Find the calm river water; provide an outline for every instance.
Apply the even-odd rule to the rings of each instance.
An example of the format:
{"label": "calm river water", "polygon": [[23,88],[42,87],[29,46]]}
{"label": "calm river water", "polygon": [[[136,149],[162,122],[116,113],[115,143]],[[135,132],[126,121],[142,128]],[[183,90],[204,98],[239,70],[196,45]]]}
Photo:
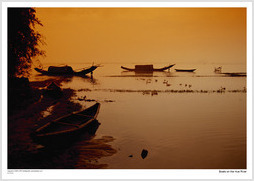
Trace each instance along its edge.
{"label": "calm river water", "polygon": [[[107,139],[107,142],[115,151],[107,156],[97,158],[94,164],[106,166],[103,168],[118,169],[222,169],[246,169],[246,77],[231,77],[214,73],[214,65],[175,65],[170,72],[155,72],[151,74],[136,74],[132,72],[124,72],[119,66],[134,67],[134,64],[105,64],[94,71],[93,79],[78,77],[73,77],[62,83],[61,88],[70,88],[75,90],[76,95],[71,98],[73,102],[81,104],[83,108],[93,105],[96,101],[101,103],[101,108],[97,119],[101,123],[93,140]],[[222,72],[246,72],[246,67],[242,65],[222,65]],[[76,163],[76,168],[82,168],[82,146],[76,144],[75,149],[79,149],[78,154],[74,159]],[[175,72],[174,68],[198,68],[194,73]],[[48,76],[39,76],[35,73],[31,76],[31,81],[48,79]],[[72,64],[73,69],[85,67],[90,65]],[[144,148],[148,151],[147,157],[142,158],[141,153]],[[164,64],[153,64],[157,68],[167,66]],[[106,148],[101,147],[101,151]]]}

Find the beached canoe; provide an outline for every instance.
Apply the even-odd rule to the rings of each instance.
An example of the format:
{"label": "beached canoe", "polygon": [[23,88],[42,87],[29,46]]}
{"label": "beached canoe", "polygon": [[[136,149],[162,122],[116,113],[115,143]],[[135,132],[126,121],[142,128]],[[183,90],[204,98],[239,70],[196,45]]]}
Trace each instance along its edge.
{"label": "beached canoe", "polygon": [[146,72],[159,71],[163,71],[168,69],[174,66],[176,64],[174,64],[160,68],[153,68],[153,65],[135,65],[135,68],[129,68],[122,66],[120,67],[123,69],[129,71],[142,72]]}
{"label": "beached canoe", "polygon": [[193,72],[197,69],[174,69],[178,72]]}
{"label": "beached canoe", "polygon": [[47,69],[49,70],[44,70],[39,68],[35,68],[36,71],[42,74],[47,75],[55,75],[53,76],[60,75],[70,75],[83,76],[89,73],[91,73],[99,66],[92,66],[86,69],[84,69],[80,71],[75,71],[71,68],[73,67],[67,66],[63,66],[59,67],[53,66],[51,66]]}
{"label": "beached canoe", "polygon": [[59,118],[50,122],[39,128],[33,133],[31,135],[32,139],[36,142],[44,145],[44,144],[48,145],[57,144],[63,142],[67,142],[85,132],[91,131],[87,129],[93,129],[89,126],[94,122],[97,121],[96,118],[99,112],[100,104],[101,103],[97,103],[92,106],[82,111],[76,112],[74,112],[68,115]]}

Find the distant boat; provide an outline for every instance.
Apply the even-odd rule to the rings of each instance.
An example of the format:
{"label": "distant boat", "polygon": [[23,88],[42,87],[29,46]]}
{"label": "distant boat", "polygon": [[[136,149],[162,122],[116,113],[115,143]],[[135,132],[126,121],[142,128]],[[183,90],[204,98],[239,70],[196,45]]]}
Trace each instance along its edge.
{"label": "distant boat", "polygon": [[92,66],[86,69],[84,69],[80,71],[74,71],[71,66],[51,66],[47,69],[49,70],[44,70],[39,68],[35,68],[36,71],[42,74],[47,75],[70,75],[83,76],[89,73],[91,73],[99,66]]}
{"label": "distant boat", "polygon": [[197,69],[174,69],[178,72],[193,72]]}
{"label": "distant boat", "polygon": [[226,75],[226,76],[235,77],[244,77],[248,75],[244,72],[235,72],[229,73],[231,72],[227,73],[220,73]]}
{"label": "distant boat", "polygon": [[130,71],[141,72],[146,72],[159,71],[163,71],[168,69],[174,66],[176,64],[174,64],[160,68],[153,68],[153,65],[135,65],[135,68],[129,68],[122,66],[121,67],[122,69]]}
{"label": "distant boat", "polygon": [[83,132],[85,132],[88,127],[93,121],[97,121],[96,118],[99,112],[100,104],[101,103],[97,103],[92,106],[84,110],[79,112],[75,112],[52,121],[37,129],[31,136],[34,141],[41,144],[57,144],[61,142],[66,142],[72,138],[79,135]]}
{"label": "distant boat", "polygon": [[216,67],[214,70],[215,73],[221,73],[222,67],[220,66],[221,67]]}
{"label": "distant boat", "polygon": [[218,67],[216,68],[215,68],[214,72],[219,74],[223,74],[230,77],[243,77],[247,76],[246,72],[222,72],[222,67]]}

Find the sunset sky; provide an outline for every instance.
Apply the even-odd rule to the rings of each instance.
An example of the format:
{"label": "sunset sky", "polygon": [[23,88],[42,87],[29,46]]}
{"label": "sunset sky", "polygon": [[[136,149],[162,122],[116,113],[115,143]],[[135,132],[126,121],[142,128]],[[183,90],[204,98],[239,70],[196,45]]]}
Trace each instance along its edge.
{"label": "sunset sky", "polygon": [[197,63],[246,64],[246,8],[36,8],[37,16],[41,21],[44,26],[36,28],[45,37],[45,41],[47,45],[42,48],[46,51],[46,57],[39,60],[43,63],[63,63],[67,64],[72,63],[141,63],[185,63],[192,64]]}

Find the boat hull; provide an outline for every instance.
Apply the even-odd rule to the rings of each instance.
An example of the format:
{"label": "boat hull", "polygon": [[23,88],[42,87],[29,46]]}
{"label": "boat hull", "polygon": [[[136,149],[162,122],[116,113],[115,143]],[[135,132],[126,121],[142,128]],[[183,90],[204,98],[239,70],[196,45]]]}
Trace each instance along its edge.
{"label": "boat hull", "polygon": [[227,76],[234,77],[246,77],[247,75],[247,74],[243,72],[238,72],[240,73],[220,73],[225,75]]}
{"label": "boat hull", "polygon": [[178,72],[193,72],[197,69],[174,69]]}
{"label": "boat hull", "polygon": [[58,146],[69,145],[74,143],[80,139],[82,138],[82,140],[91,138],[96,132],[100,125],[100,123],[96,119],[92,121],[91,121],[87,126],[80,129],[76,129],[76,130],[70,132],[66,132],[61,134],[55,134],[51,135],[39,136],[32,134],[31,136],[33,140],[35,143],[47,146]]}
{"label": "boat hull", "polygon": [[96,104],[88,108],[83,111],[73,113],[59,118],[50,122],[49,122],[36,130],[35,132],[31,134],[31,136],[34,142],[44,145],[53,145],[55,144],[60,145],[63,143],[71,142],[78,137],[85,133],[89,135],[94,134],[98,128],[100,124],[96,119],[97,116],[99,112],[100,105],[101,104],[97,103]]}
{"label": "boat hull", "polygon": [[152,65],[144,65],[144,68],[141,67],[140,69],[137,64],[136,66],[134,67],[136,68],[129,68],[122,66],[120,67],[123,69],[128,71],[143,72],[147,72],[160,71],[164,71],[174,66],[176,64],[172,64],[172,65],[161,68],[154,68],[150,66]]}
{"label": "boat hull", "polygon": [[96,66],[91,66],[90,68],[82,70],[83,71],[74,72],[76,71],[70,72],[71,71],[65,72],[52,72],[37,68],[35,68],[36,71],[44,75],[53,76],[83,76],[89,73],[93,73],[93,71],[98,67]]}

